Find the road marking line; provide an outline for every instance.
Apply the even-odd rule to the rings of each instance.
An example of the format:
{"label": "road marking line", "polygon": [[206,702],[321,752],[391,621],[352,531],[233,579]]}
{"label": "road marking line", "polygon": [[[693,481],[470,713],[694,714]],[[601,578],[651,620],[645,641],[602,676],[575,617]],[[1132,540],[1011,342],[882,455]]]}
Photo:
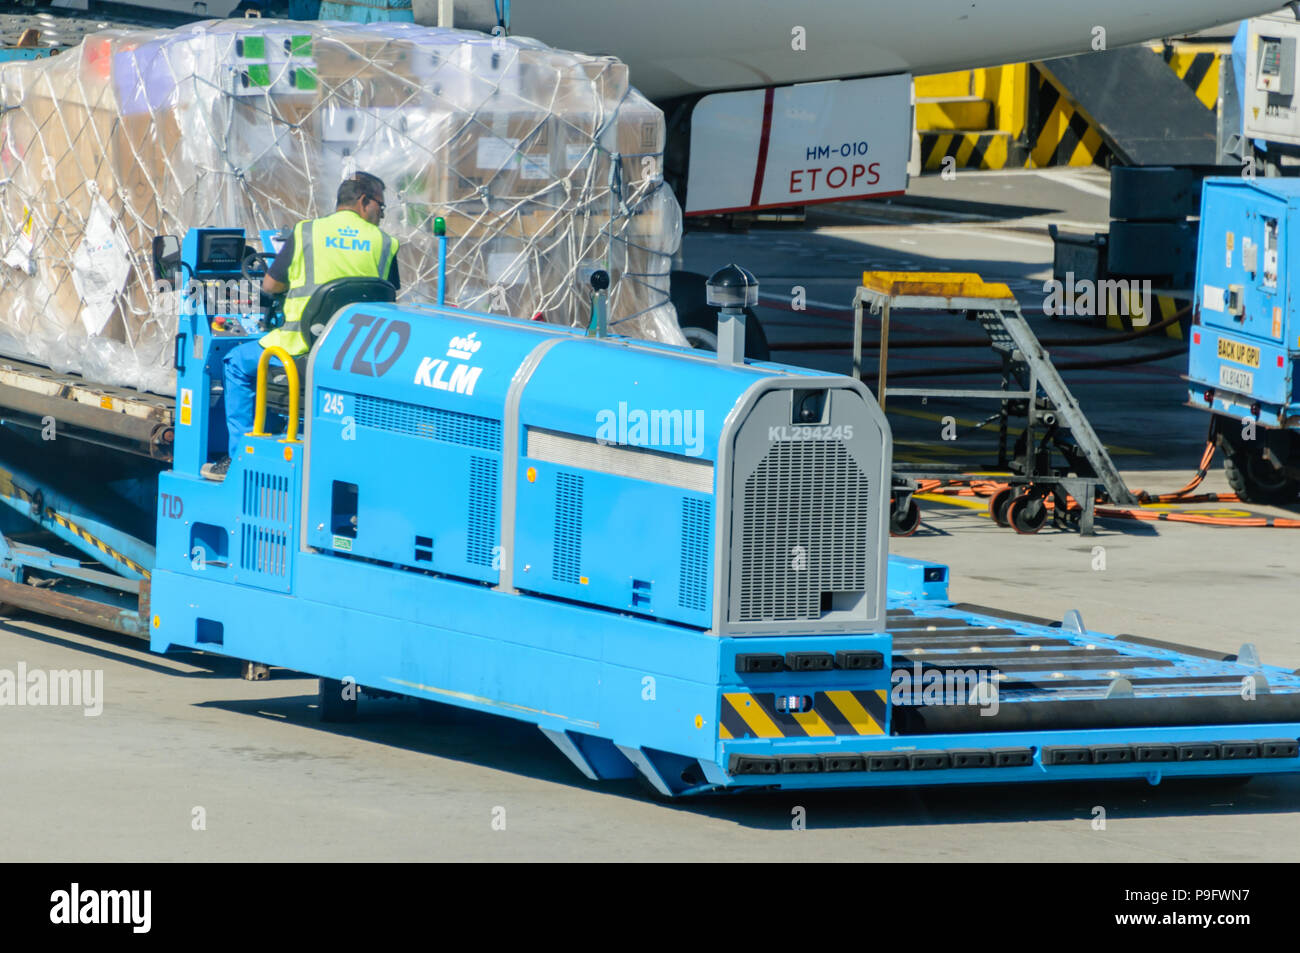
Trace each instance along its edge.
{"label": "road marking line", "polygon": [[1047,180],[1059,182],[1084,193],[1102,197],[1109,197],[1110,193],[1109,187],[1105,187],[1075,176],[1066,174],[1049,175],[1041,170],[1033,170],[1036,175]]}

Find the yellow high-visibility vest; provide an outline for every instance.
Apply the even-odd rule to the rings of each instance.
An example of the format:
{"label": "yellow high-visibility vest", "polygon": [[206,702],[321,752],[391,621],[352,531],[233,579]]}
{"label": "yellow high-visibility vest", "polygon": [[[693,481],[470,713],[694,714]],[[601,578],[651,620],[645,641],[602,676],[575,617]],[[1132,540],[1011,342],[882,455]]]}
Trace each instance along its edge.
{"label": "yellow high-visibility vest", "polygon": [[295,357],[307,353],[310,349],[301,327],[301,319],[311,295],[321,284],[343,277],[387,277],[399,245],[398,240],[366,221],[353,210],[348,209],[317,219],[296,223],[294,230],[294,254],[288,271],[289,287],[284,303],[285,324],[261,337],[262,347],[279,346]]}

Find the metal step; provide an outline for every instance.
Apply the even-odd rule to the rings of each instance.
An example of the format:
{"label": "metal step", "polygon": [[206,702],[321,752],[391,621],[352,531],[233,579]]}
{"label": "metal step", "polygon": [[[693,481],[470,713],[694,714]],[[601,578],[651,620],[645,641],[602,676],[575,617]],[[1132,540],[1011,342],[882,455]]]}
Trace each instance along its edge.
{"label": "metal step", "polygon": [[[861,378],[864,313],[880,314],[880,345],[876,389],[878,404],[885,410],[889,396],[1000,400],[999,457],[1005,457],[1011,402],[1024,404],[1026,452],[1017,472],[1022,482],[1047,484],[1072,496],[1082,507],[1080,531],[1090,534],[1096,482],[1104,486],[1110,503],[1135,506],[1136,500],[1120,476],[1108,452],[1022,314],[1018,302],[1006,284],[986,282],[975,273],[895,272],[865,272],[854,299],[853,375]],[[974,317],[1003,363],[1003,385],[996,390],[982,388],[888,387],[890,313],[895,309],[959,313]],[[1058,453],[1065,457],[1068,466],[1057,468],[1036,462],[1039,437],[1045,435],[1043,443],[1049,457]],[[1060,429],[1068,430],[1073,446],[1055,437]],[[899,469],[896,474],[916,478],[924,472]],[[1085,462],[1093,473],[1083,473]]]}
{"label": "metal step", "polygon": [[1000,131],[988,128],[993,111],[993,103],[979,96],[961,95],[938,97],[918,97],[916,101],[916,124],[919,133],[943,131],[966,131],[991,134]]}
{"label": "metal step", "polygon": [[1038,388],[1052,404],[1055,412],[1069,430],[1073,440],[1105,487],[1111,502],[1118,505],[1136,505],[1137,501],[1125,484],[1105,447],[1020,311],[1018,303],[1008,303],[977,312],[976,318],[989,337],[994,349],[1003,353],[1008,361],[1008,368],[1025,390],[1034,394]]}
{"label": "metal step", "polygon": [[913,81],[915,94],[918,98],[932,98],[969,95],[973,92],[974,82],[972,70],[962,70],[945,73],[916,76]]}

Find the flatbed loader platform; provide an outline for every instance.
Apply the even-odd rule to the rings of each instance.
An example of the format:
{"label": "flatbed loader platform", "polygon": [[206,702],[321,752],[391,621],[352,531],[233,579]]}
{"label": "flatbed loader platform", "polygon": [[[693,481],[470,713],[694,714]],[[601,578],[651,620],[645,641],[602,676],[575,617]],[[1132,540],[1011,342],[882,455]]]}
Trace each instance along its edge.
{"label": "flatbed loader platform", "polygon": [[[756,690],[724,694],[723,724],[728,770],[739,785],[771,784],[783,788],[1064,780],[1093,777],[1160,779],[1188,775],[1248,775],[1295,771],[1300,713],[1300,677],[1284,669],[1261,665],[1251,645],[1232,655],[1130,635],[1111,636],[1084,629],[1076,612],[1056,622],[946,600],[946,567],[893,557],[886,633],[890,638],[889,683],[862,706],[879,726],[850,741],[839,735],[847,699],[833,690],[814,695],[812,710],[835,733],[830,737],[815,720],[782,716],[772,695]],[[754,742],[763,739],[784,738],[775,750]]]}

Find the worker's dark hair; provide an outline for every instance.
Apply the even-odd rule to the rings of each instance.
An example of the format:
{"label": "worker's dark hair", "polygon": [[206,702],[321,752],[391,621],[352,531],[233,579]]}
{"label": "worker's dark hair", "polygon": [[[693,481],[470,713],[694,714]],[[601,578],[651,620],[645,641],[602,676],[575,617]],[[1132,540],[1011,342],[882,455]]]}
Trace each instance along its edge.
{"label": "worker's dark hair", "polygon": [[337,194],[336,207],[342,207],[354,204],[358,200],[364,197],[369,197],[379,202],[383,202],[385,187],[384,182],[376,176],[365,172],[358,172],[341,182]]}

